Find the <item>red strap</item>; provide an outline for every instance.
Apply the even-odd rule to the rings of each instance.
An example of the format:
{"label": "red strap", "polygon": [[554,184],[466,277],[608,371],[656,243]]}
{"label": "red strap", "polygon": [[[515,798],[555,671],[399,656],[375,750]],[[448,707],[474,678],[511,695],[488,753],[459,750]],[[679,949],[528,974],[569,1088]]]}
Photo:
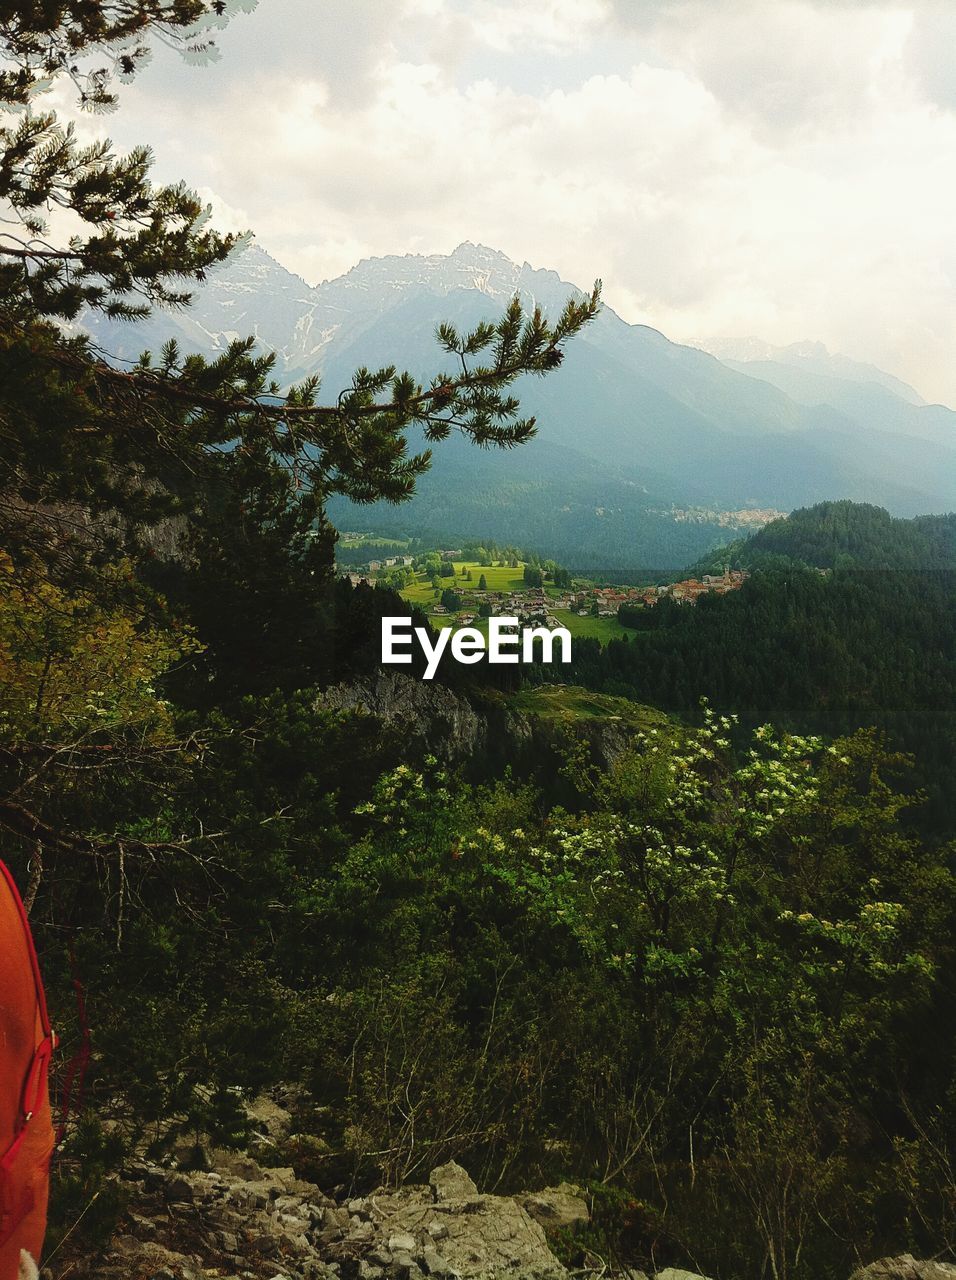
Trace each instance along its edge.
{"label": "red strap", "polygon": [[[0,859],[0,874],[6,882],[20,917],[33,974],[38,1008],[44,1038],[36,1051],[24,1085],[21,1101],[21,1116],[18,1122],[19,1130],[12,1147],[0,1161],[0,1169],[7,1168],[7,1156],[12,1163],[23,1137],[25,1126],[37,1106],[52,1054],[57,1045],[57,1039],[50,1026],[44,990],[38,960],[26,911],[16,884],[7,866]],[[85,994],[78,973],[75,957],[71,946],[70,956],[81,1034],[80,1047],[68,1063],[64,1082],[60,1121],[55,1136],[56,1147],[62,1142],[74,1100],[73,1094],[76,1087],[76,1105],[82,1104],[84,1081],[91,1053],[91,1034],[86,1015]]]}
{"label": "red strap", "polygon": [[38,960],[26,911],[17,887],[15,880],[4,862],[0,859],[0,874],[6,882],[21,920],[27,949],[32,969],[39,1013],[42,1028],[46,1037],[52,1037],[45,996]]}
{"label": "red strap", "polygon": [[52,1037],[47,1035],[37,1048],[27,1073],[21,1093],[20,1114],[17,1120],[14,1141],[0,1159],[0,1168],[8,1170],[12,1167],[26,1135],[29,1123],[39,1106],[43,1095],[43,1090],[54,1046]]}
{"label": "red strap", "polygon": [[8,1149],[0,1155],[0,1246],[8,1239],[19,1223],[35,1207],[32,1183],[23,1184],[14,1174],[14,1166],[29,1129],[30,1122],[41,1104],[55,1042],[55,1037],[50,1027],[44,991],[36,952],[26,912],[16,884],[6,865],[0,859],[0,876],[6,884],[21,921],[26,948],[33,975],[37,1007],[44,1036],[35,1050],[21,1087],[19,1112],[15,1124],[13,1141]]}

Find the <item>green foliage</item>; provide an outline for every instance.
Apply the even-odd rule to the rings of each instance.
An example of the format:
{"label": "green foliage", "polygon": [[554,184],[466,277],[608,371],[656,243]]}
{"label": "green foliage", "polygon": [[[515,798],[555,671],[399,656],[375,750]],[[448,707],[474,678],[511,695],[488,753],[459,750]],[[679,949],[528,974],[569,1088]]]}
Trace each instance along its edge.
{"label": "green foliage", "polygon": [[81,1243],[94,1250],[99,1250],[107,1244],[129,1200],[128,1191],[114,1174],[127,1152],[123,1139],[115,1128],[111,1130],[87,1110],[80,1117],[52,1166],[50,1210],[45,1246],[45,1258],[52,1259],[69,1236],[73,1247]]}
{"label": "green foliage", "polygon": [[[282,392],[272,381],[272,361],[241,340],[210,363],[169,348],[122,372],[50,323],[84,305],[115,312],[171,297],[229,250],[187,191],[152,187],[145,153],[82,152],[51,118],[26,112],[1,138],[0,197],[26,218],[28,241],[0,248],[0,399],[6,547],[0,569],[0,817],[12,866],[29,891],[56,1022],[75,1040],[70,950],[83,977],[96,1043],[88,1093],[99,1115],[77,1121],[55,1185],[54,1229],[104,1236],[123,1208],[114,1169],[128,1143],[244,1142],[243,1096],[284,1081],[308,1087],[294,1157],[327,1188],[399,1181],[456,1156],[485,1184],[511,1188],[570,1175],[593,1187],[601,1249],[655,1266],[664,1259],[722,1273],[798,1278],[845,1272],[859,1252],[942,1251],[953,1240],[953,851],[916,835],[905,759],[860,723],[884,722],[904,740],[917,724],[946,755],[952,601],[942,574],[904,606],[874,575],[756,577],[735,596],[682,611],[660,605],[646,633],[600,652],[575,645],[588,679],[619,692],[645,688],[687,712],[705,687],[729,714],[703,709],[698,729],[624,715],[611,699],[562,690],[537,694],[566,740],[564,810],[489,758],[466,779],[420,750],[406,728],[327,708],[322,687],[375,669],[379,617],[401,609],[391,591],[332,581],[335,534],[324,516],[327,496],[393,500],[408,495],[429,456],[407,454],[410,428],[438,441],[457,428],[479,445],[520,443],[534,431],[508,390],[521,373],[547,373],[598,306],[597,295],[570,303],[553,325],[513,301],[497,323],[437,334],[462,371],[421,385],[394,368],[360,369],[336,405],[320,406],[315,381]],[[207,6],[125,3],[51,6],[0,23],[2,100],[29,107],[38,76],[73,76],[92,105],[111,105],[113,80],[134,72],[150,25],[186,42]],[[46,258],[30,219],[47,203],[76,212],[84,233]],[[485,579],[520,568],[511,547],[477,548]],[[812,705],[836,740],[767,726],[807,724]],[[523,570],[530,586],[564,571],[533,557]],[[455,566],[430,555],[422,566],[438,590]],[[499,728],[507,710],[485,689]],[[564,723],[589,710],[583,734]]]}
{"label": "green foliage", "polygon": [[802,566],[830,569],[862,568],[883,571],[956,569],[956,518],[953,514],[905,519],[891,517],[885,509],[871,505],[845,500],[822,503],[792,512],[788,517],[774,520],[751,537],[720,548],[697,563],[694,572],[719,573],[725,566],[779,568]]}
{"label": "green foliage", "polygon": [[916,755],[919,781],[931,797],[921,819],[936,830],[954,831],[953,792],[949,782],[956,745],[951,707],[956,704],[956,577],[951,571],[884,573],[867,570],[834,570],[825,575],[807,570],[757,571],[741,589],[720,597],[702,597],[694,608],[666,600],[634,614],[631,624],[640,630],[636,642],[612,641],[603,648],[585,638],[574,643],[571,671],[574,682],[652,703],[692,718],[702,694],[749,726],[771,720],[788,728],[837,735],[867,724],[886,730],[894,744]]}

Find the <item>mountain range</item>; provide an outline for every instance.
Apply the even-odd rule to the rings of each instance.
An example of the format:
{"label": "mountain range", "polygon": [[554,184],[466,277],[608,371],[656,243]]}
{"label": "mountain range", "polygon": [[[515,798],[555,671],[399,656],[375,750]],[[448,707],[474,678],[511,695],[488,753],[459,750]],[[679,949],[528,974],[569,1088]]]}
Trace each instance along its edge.
{"label": "mountain range", "polygon": [[[358,510],[338,499],[329,508],[338,526],[453,537],[486,536],[541,549],[575,567],[668,567],[685,563],[777,511],[840,497],[875,503],[902,517],[956,509],[956,412],[925,403],[911,387],[876,368],[832,355],[816,342],[775,349],[754,339],[714,354],[672,342],[652,327],[628,324],[607,306],[568,349],[563,367],[545,379],[527,379],[517,386],[523,410],[537,415],[540,433],[529,445],[512,452],[481,451],[456,438],[436,449],[434,465],[411,502],[398,508],[380,504]],[[83,322],[96,341],[115,358],[132,359],[174,337],[185,352],[215,353],[236,337],[255,335],[260,346],[277,354],[277,378],[286,384],[318,372],[327,400],[348,384],[355,367],[396,363],[424,380],[444,365],[433,332],[443,318],[463,328],[496,315],[513,295],[555,316],[574,287],[552,272],[517,264],[493,249],[465,242],[449,255],[407,255],[366,259],[339,278],[312,287],[255,244],[211,274],[186,312],[160,312],[132,325],[89,314]]]}

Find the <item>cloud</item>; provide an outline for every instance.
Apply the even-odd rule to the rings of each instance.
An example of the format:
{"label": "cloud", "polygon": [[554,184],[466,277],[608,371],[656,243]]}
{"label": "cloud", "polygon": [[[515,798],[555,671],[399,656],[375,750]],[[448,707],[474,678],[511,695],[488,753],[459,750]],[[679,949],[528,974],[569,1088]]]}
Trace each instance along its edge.
{"label": "cloud", "polygon": [[874,99],[900,72],[901,53],[914,18],[910,11],[874,0],[860,3],[818,3],[811,0],[734,0],[716,5],[699,0],[630,7],[618,2],[612,9],[619,26],[642,35],[669,64],[682,68],[705,85],[720,103],[766,136],[793,131],[825,132],[848,121],[865,117]]}
{"label": "cloud", "polygon": [[619,0],[401,0],[388,7],[375,0],[271,0],[252,17],[237,19],[222,37],[223,57],[215,67],[189,71],[163,54],[127,93],[121,111],[106,122],[124,147],[146,137],[156,150],[158,176],[203,188],[228,227],[250,225],[266,248],[309,280],[334,276],[367,255],[450,250],[463,239],[482,241],[584,285],[604,276],[609,303],[631,320],[649,323],[678,339],[756,334],[776,343],[811,338],[905,376],[929,396],[956,400],[949,353],[956,339],[953,305],[956,116],[942,99],[951,51],[934,48],[942,19],[932,5],[791,0]]}

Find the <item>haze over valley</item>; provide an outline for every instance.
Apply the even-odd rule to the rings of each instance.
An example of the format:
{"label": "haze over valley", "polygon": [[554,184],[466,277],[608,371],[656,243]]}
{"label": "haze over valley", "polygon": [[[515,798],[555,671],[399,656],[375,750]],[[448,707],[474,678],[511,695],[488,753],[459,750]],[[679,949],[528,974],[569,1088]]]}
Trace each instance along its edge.
{"label": "haze over valley", "polygon": [[[357,511],[338,498],[328,508],[336,525],[447,537],[484,536],[539,548],[573,566],[676,567],[784,510],[844,497],[884,506],[895,515],[910,516],[956,508],[956,412],[926,403],[914,388],[872,366],[848,360],[813,342],[777,349],[756,340],[711,353],[675,343],[651,327],[628,324],[607,305],[569,350],[563,367],[546,379],[526,378],[516,387],[524,410],[538,416],[539,435],[521,450],[480,452],[456,437],[439,447],[411,502],[397,509],[381,502]],[[83,322],[105,351],[128,361],[174,337],[184,352],[216,353],[241,336],[255,335],[260,350],[277,352],[277,379],[285,385],[319,373],[324,399],[334,398],[358,368],[396,362],[422,380],[448,364],[433,338],[437,323],[447,319],[462,329],[499,316],[512,295],[554,317],[575,287],[551,271],[517,264],[492,248],[465,242],[451,254],[388,256],[364,260],[339,278],[312,287],[255,244],[212,273],[187,312],[158,312],[133,326],[88,313]]]}

